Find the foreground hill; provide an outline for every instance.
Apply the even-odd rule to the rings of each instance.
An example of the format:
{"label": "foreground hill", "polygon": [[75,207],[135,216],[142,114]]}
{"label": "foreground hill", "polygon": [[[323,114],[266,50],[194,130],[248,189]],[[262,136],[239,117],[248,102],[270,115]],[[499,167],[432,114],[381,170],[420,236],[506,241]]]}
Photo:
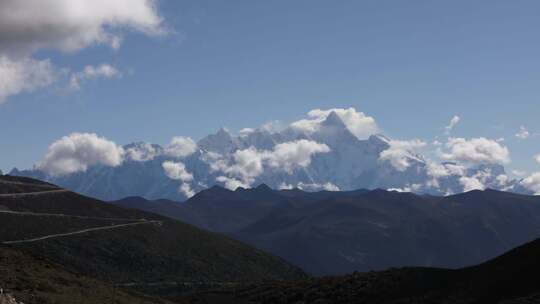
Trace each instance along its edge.
{"label": "foreground hill", "polygon": [[322,192],[312,193],[295,190],[276,191],[262,185],[256,188],[231,191],[218,187],[202,191],[184,203],[163,200],[149,201],[139,198],[128,198],[114,203],[124,206],[143,209],[180,219],[202,228],[226,234],[277,255],[315,275],[345,274],[355,271],[381,270],[391,267],[416,266],[457,268],[477,264],[494,257],[540,236],[540,197],[521,195],[491,190],[470,192],[453,196],[441,197],[377,190],[371,191],[363,190],[343,192]]}
{"label": "foreground hill", "polygon": [[455,270],[428,268],[410,268],[392,269],[380,272],[358,273],[337,277],[328,277],[295,283],[264,284],[247,286],[241,288],[199,293],[182,298],[183,303],[260,303],[264,304],[279,303],[318,303],[322,304],[339,303],[376,303],[380,304],[411,303],[421,304],[434,303],[452,303],[456,304],[475,303],[502,303],[506,304],[537,303],[540,296],[540,285],[536,277],[540,271],[540,239],[513,250],[497,258],[477,266]]}
{"label": "foreground hill", "polygon": [[181,222],[150,213],[115,206],[49,185],[33,180],[1,176],[0,183],[0,216],[0,248],[9,248],[62,266],[66,271],[88,276],[140,290],[150,286],[160,287],[148,291],[163,294],[196,284],[222,284],[246,281],[285,280],[303,278],[304,274],[298,269],[273,256],[221,235],[204,231]]}
{"label": "foreground hill", "polygon": [[[130,293],[115,287],[111,284],[64,270],[62,266],[11,248],[0,247],[0,286],[6,295],[0,295],[0,303],[13,304],[21,303],[30,304],[74,303],[87,304],[102,304],[107,303],[130,304],[142,304],[173,303],[155,298],[138,294]],[[13,297],[17,302],[12,302]]]}

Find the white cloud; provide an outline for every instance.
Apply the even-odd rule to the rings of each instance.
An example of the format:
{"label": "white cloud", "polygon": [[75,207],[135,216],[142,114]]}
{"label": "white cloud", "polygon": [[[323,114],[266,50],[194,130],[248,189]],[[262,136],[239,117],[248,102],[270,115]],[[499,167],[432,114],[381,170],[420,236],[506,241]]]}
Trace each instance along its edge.
{"label": "white cloud", "polygon": [[122,72],[110,65],[105,63],[98,66],[93,66],[89,65],[85,67],[82,71],[72,74],[70,80],[70,87],[73,89],[80,89],[82,82],[86,80],[101,78],[109,79],[122,77]]}
{"label": "white cloud", "polygon": [[299,189],[306,191],[311,191],[311,192],[324,190],[327,191],[340,191],[339,187],[332,183],[328,182],[323,184],[313,183],[307,183],[299,182],[296,187]]}
{"label": "white cloud", "polygon": [[451,133],[451,132],[460,121],[461,120],[459,116],[454,116],[450,121],[449,125],[445,127],[445,132],[447,135]]}
{"label": "white cloud", "polygon": [[126,157],[132,160],[137,161],[146,161],[154,159],[156,156],[160,154],[160,151],[155,147],[151,144],[147,143],[140,143],[126,149],[125,150]]}
{"label": "white cloud", "polygon": [[440,185],[439,184],[439,179],[444,178],[451,176],[464,176],[466,173],[466,168],[463,166],[451,163],[447,163],[439,164],[432,161],[427,161],[426,172],[431,179],[426,182],[426,186],[433,188],[439,189]]}
{"label": "white cloud", "polygon": [[294,189],[294,186],[292,184],[288,184],[284,182],[282,182],[278,187],[279,190],[289,190]]}
{"label": "white cloud", "polygon": [[119,46],[121,39],[121,30],[130,29],[150,35],[159,35],[165,33],[161,18],[158,14],[155,1],[151,0],[26,0],[2,0],[0,4],[0,50],[8,53],[15,52],[25,52],[29,54],[39,49],[58,49],[64,51],[76,51],[95,44],[107,44],[115,49]]}
{"label": "white cloud", "polygon": [[195,195],[195,191],[192,189],[190,184],[186,183],[182,183],[180,187],[179,186],[179,191],[184,194],[187,198],[190,198],[194,196]]}
{"label": "white cloud", "polygon": [[166,175],[170,178],[175,180],[179,180],[184,182],[188,182],[193,180],[193,175],[187,171],[185,165],[181,162],[166,161],[162,163],[162,166],[164,170]]}
{"label": "white cloud", "polygon": [[191,197],[196,193],[192,189],[189,183],[194,179],[193,175],[186,169],[185,164],[181,162],[166,161],[161,164],[166,174],[170,179],[177,180],[182,182],[179,188],[179,191],[187,196],[188,198]]}
{"label": "white cloud", "polygon": [[412,161],[416,161],[423,162],[423,160],[418,157],[415,151],[427,145],[426,143],[420,140],[416,139],[415,140],[405,141],[395,140],[391,140],[389,143],[390,147],[382,152],[381,152],[379,156],[379,160],[384,161],[389,161],[392,166],[397,170],[402,172],[406,170],[410,167]]}
{"label": "white cloud", "polygon": [[521,126],[519,131],[515,134],[515,138],[516,137],[520,139],[524,140],[530,137],[531,135],[530,133],[525,126]]}
{"label": "white cloud", "polygon": [[465,138],[450,138],[446,144],[447,151],[446,153],[442,153],[441,158],[446,160],[457,161],[474,164],[506,164],[510,162],[509,152],[508,148],[504,146],[499,142],[481,137],[482,138],[463,139]]}
{"label": "white cloud", "polygon": [[309,166],[312,156],[319,153],[327,153],[331,149],[326,145],[312,141],[304,140],[298,140],[279,144],[274,146],[273,150],[259,150],[253,147],[233,152],[230,162],[218,154],[204,154],[204,160],[209,164],[212,171],[221,171],[229,176],[220,177],[220,182],[229,182],[232,186],[227,188],[240,186],[247,188],[254,182],[257,177],[264,173],[265,166],[277,170],[281,170],[291,174],[295,168]]}
{"label": "white cloud", "polygon": [[12,60],[6,56],[0,54],[0,104],[6,101],[8,96],[16,95],[23,92],[30,92],[36,89],[48,86],[56,80],[56,72],[50,61],[51,60],[37,60],[29,58],[25,58],[18,60]]}
{"label": "white cloud", "polygon": [[172,157],[180,158],[189,156],[196,152],[197,148],[197,144],[189,137],[184,137],[178,136],[172,138],[170,143],[165,149],[166,154]]}
{"label": "white cloud", "polygon": [[297,188],[304,191],[312,192],[324,190],[325,191],[340,191],[339,187],[334,184],[329,182],[320,184],[318,183],[306,183],[300,182],[295,186],[282,182],[279,186],[280,191],[281,190],[290,190],[296,188]]}
{"label": "white cloud", "polygon": [[112,167],[120,165],[123,160],[124,151],[123,148],[108,140],[93,133],[73,133],[54,142],[49,146],[48,151],[42,163],[37,166],[48,174],[55,176],[63,175],[84,171],[90,166],[99,164]]}
{"label": "white cloud", "polygon": [[387,189],[388,191],[405,192],[415,192],[421,189],[422,185],[420,184],[413,184],[411,185],[407,185],[403,188],[391,188]]}
{"label": "white cloud", "polygon": [[456,164],[449,163],[439,164],[433,162],[429,162],[427,166],[427,172],[429,176],[436,178],[447,177],[452,175],[461,176],[465,174],[466,170],[465,166],[461,166]]}
{"label": "white cloud", "polygon": [[306,167],[310,165],[312,156],[319,153],[326,153],[330,152],[330,148],[327,145],[318,143],[313,141],[303,140],[299,140],[297,141],[282,143],[275,146],[272,152],[267,155],[268,162],[271,167],[282,169],[290,174],[295,167]]}
{"label": "white cloud", "polygon": [[308,112],[308,118],[293,122],[290,126],[294,129],[308,133],[312,133],[316,131],[320,128],[320,124],[334,111],[341,119],[350,131],[359,139],[365,139],[374,134],[380,133],[380,129],[373,118],[366,115],[362,112],[359,112],[353,107],[347,109],[337,108],[327,110],[315,109]]}
{"label": "white cloud", "polygon": [[536,196],[537,195],[540,195],[540,172],[536,172],[531,175],[523,180],[521,183],[524,187],[534,192]]}
{"label": "white cloud", "polygon": [[539,154],[535,156],[535,160],[539,163],[540,163],[540,154]]}
{"label": "white cloud", "polygon": [[271,133],[275,133],[280,131],[283,129],[283,125],[281,121],[277,120],[273,120],[275,121],[270,121],[262,125],[257,129]]}
{"label": "white cloud", "polygon": [[459,179],[460,184],[464,187],[463,191],[466,192],[474,190],[483,190],[485,189],[485,185],[476,177],[468,177],[464,176]]}
{"label": "white cloud", "polygon": [[510,177],[508,175],[504,174],[501,174],[496,177],[496,180],[498,184],[498,186],[503,187],[503,189],[507,186],[510,181]]}
{"label": "white cloud", "polygon": [[265,151],[260,151],[253,147],[249,147],[251,148],[236,151],[233,155],[233,166],[228,166],[224,163],[225,168],[222,168],[222,171],[232,176],[241,181],[243,186],[247,188],[254,182],[256,177],[260,175],[264,172],[263,161],[267,157]]}
{"label": "white cloud", "polygon": [[219,182],[225,183],[224,184],[226,189],[233,190],[233,191],[240,187],[244,188],[248,188],[251,186],[249,185],[244,183],[234,178],[230,178],[225,176],[219,176],[219,177],[215,179]]}
{"label": "white cloud", "polygon": [[244,128],[240,130],[239,133],[240,136],[246,136],[254,132],[255,130],[252,128]]}
{"label": "white cloud", "polygon": [[522,177],[528,174],[527,173],[526,171],[516,170],[512,170],[512,174],[518,177]]}
{"label": "white cloud", "polygon": [[[149,35],[161,35],[167,33],[162,24],[162,19],[158,14],[155,0],[27,0],[1,0],[0,5],[0,103],[10,96],[44,87],[51,84],[57,79],[54,75],[54,64],[48,59],[39,60],[31,57],[34,52],[44,49],[68,52],[74,52],[94,45],[105,44],[116,50],[120,47],[122,39],[122,33],[127,30],[137,31]],[[88,71],[74,74],[71,85],[77,88],[81,80],[85,78],[110,75],[111,70],[107,71],[98,68],[93,75],[89,76]]]}

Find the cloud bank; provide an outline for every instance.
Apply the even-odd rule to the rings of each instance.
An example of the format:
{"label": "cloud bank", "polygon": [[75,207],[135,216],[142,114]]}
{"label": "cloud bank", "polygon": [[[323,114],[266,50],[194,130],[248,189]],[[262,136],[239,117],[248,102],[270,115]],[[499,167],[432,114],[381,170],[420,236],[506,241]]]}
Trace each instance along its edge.
{"label": "cloud bank", "polygon": [[54,142],[50,145],[43,161],[38,167],[48,174],[53,176],[57,176],[86,171],[89,166],[100,164],[113,167],[122,164],[124,152],[123,148],[108,140],[93,133],[73,133]]}
{"label": "cloud bank", "polygon": [[303,139],[301,140],[287,142],[275,145],[273,150],[259,150],[254,147],[235,151],[230,161],[215,153],[207,155],[205,160],[213,171],[218,171],[226,174],[218,177],[217,181],[224,183],[226,188],[234,190],[238,187],[249,188],[254,182],[256,178],[265,172],[265,167],[291,174],[295,168],[304,168],[310,165],[313,155],[320,153],[327,153],[331,151],[327,145]]}

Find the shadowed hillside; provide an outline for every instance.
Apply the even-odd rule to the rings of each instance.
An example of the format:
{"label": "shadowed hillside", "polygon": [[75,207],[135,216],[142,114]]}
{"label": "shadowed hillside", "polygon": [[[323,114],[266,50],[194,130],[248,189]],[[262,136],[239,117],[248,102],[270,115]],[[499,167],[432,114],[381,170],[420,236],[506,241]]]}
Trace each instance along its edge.
{"label": "shadowed hillside", "polygon": [[410,268],[392,269],[380,272],[356,273],[344,276],[315,279],[297,283],[255,284],[235,289],[221,290],[193,294],[182,298],[183,303],[252,303],[262,303],[266,304],[277,303],[325,303],[375,303],[382,304],[413,303],[417,304],[440,303],[456,304],[479,303],[538,303],[540,287],[536,278],[540,268],[540,239],[513,250],[495,259],[477,266],[456,270],[451,270],[428,268]]}
{"label": "shadowed hillside", "polygon": [[327,191],[312,193],[295,190],[276,191],[262,185],[256,188],[231,191],[218,187],[202,191],[183,204],[166,200],[150,201],[139,198],[128,198],[114,203],[126,207],[139,208],[179,219],[205,229],[223,233],[281,257],[315,275],[343,274],[358,271],[382,270],[392,267],[412,266],[458,268],[480,263],[540,236],[540,197],[522,195],[491,190],[470,192],[452,196],[442,197],[393,192],[384,190],[336,192]]}
{"label": "shadowed hillside", "polygon": [[[141,289],[137,286],[168,286],[167,290],[160,288],[146,291],[163,294],[175,293],[187,286],[215,283],[224,284],[251,281],[278,280],[291,280],[305,277],[302,271],[273,256],[221,235],[204,231],[187,224],[154,214],[119,207],[53,187],[47,190],[35,189],[42,186],[36,181],[1,176],[0,181],[9,181],[9,183],[0,183],[0,189],[7,188],[0,197],[0,218],[2,222],[0,229],[0,242],[4,242],[4,246],[53,262],[68,271],[120,284],[126,288]],[[13,185],[17,185],[16,191],[11,193]]]}
{"label": "shadowed hillside", "polygon": [[[18,302],[28,304],[78,303],[83,304],[105,304],[109,303],[128,304],[164,304],[173,302],[164,301],[151,297],[138,294],[129,293],[110,284],[82,275],[64,270],[62,266],[24,253],[10,248],[0,247],[0,288],[14,297]],[[5,304],[18,304],[9,302]]]}

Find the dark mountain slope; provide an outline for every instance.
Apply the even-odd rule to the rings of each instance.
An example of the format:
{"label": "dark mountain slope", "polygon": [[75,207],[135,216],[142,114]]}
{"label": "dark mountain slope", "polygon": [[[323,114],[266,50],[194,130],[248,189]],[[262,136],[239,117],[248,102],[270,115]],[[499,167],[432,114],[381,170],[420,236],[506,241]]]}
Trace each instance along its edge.
{"label": "dark mountain slope", "polygon": [[[70,192],[52,189],[47,192],[40,191],[29,195],[34,189],[29,186],[14,194],[0,196],[0,216],[4,219],[0,224],[0,242],[53,236],[47,239],[11,244],[10,247],[48,260],[60,265],[73,272],[123,284],[128,283],[146,284],[160,282],[175,282],[179,284],[198,282],[232,282],[270,280],[286,280],[302,278],[304,274],[298,269],[289,265],[280,259],[221,235],[201,230],[190,225],[150,213],[115,206]],[[104,229],[86,231],[97,227]],[[0,183],[1,189],[5,183]]]}
{"label": "dark mountain slope", "polygon": [[381,270],[391,267],[416,266],[457,268],[480,263],[540,236],[540,197],[521,195],[491,190],[470,192],[447,197],[425,196],[381,190],[366,191],[330,192],[326,191],[311,193],[295,190],[276,191],[262,186],[253,189],[241,189],[231,191],[216,187],[203,191],[184,203],[165,202],[166,208],[162,206],[162,201],[154,202],[141,199],[127,199],[116,203],[124,206],[144,209],[183,220],[199,227],[226,234],[277,255],[315,275],[343,274],[355,271]]}
{"label": "dark mountain slope", "polygon": [[132,294],[114,287],[112,284],[103,282],[84,276],[66,271],[61,266],[10,248],[0,247],[0,286],[5,292],[14,296],[16,300],[28,304],[47,304],[60,303],[71,304],[75,303],[86,304],[116,303],[121,304],[145,304],[172,303],[138,294]]}
{"label": "dark mountain slope", "polygon": [[380,272],[356,273],[344,276],[314,279],[296,283],[256,284],[240,288],[193,294],[182,299],[184,303],[264,303],[322,303],[368,303],[387,304],[410,303],[422,304],[435,303],[473,304],[514,303],[538,303],[540,288],[537,278],[540,268],[538,257],[540,253],[540,239],[513,250],[495,259],[477,266],[456,270],[450,270],[430,268],[410,268],[392,269]]}

